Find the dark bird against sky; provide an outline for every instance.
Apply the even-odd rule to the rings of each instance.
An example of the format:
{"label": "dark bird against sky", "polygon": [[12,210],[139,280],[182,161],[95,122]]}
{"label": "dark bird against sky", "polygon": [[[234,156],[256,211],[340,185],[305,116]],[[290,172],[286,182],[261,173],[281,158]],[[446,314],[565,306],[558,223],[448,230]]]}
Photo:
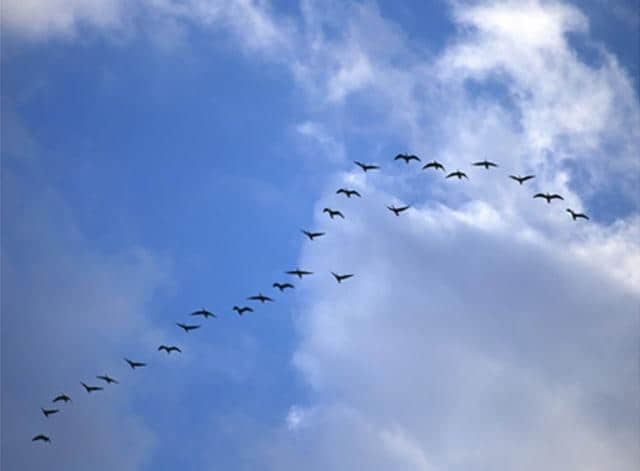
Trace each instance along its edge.
{"label": "dark bird against sky", "polygon": [[182,353],[181,349],[176,346],[171,346],[161,345],[158,347],[158,351],[162,351],[162,350],[166,351],[167,354],[172,353],[170,352],[175,351],[181,353]]}
{"label": "dark bird against sky", "polygon": [[557,194],[542,193],[538,193],[533,196],[533,198],[544,198],[547,202],[548,204],[551,203],[551,200],[556,199],[564,200],[564,199],[561,195]]}
{"label": "dark bird against sky", "polygon": [[343,188],[341,188],[336,191],[336,194],[343,194],[349,198],[351,198],[353,196],[361,197],[360,193],[359,192],[355,190],[351,190]]}
{"label": "dark bird against sky", "polygon": [[60,394],[54,398],[52,402],[57,402],[62,401],[66,403],[70,401],[71,401],[71,399],[68,395],[64,394]]}
{"label": "dark bird against sky", "polygon": [[570,213],[571,216],[574,221],[578,219],[578,218],[582,218],[586,220],[589,220],[589,218],[586,214],[582,213],[579,213],[575,212],[569,208],[567,208],[566,211]]}
{"label": "dark bird against sky", "polygon": [[267,296],[262,295],[262,293],[260,293],[257,295],[251,296],[246,299],[251,300],[255,300],[259,301],[264,304],[264,303],[268,301],[271,302],[275,301],[273,299]]}
{"label": "dark bird against sky", "polygon": [[391,211],[397,216],[399,216],[401,212],[405,211],[411,207],[408,205],[400,207],[396,207],[393,205],[391,206],[387,206],[387,208]]}
{"label": "dark bird against sky", "polygon": [[271,285],[275,288],[279,289],[281,292],[287,289],[288,288],[293,289],[294,287],[294,285],[290,283],[280,283],[276,282]]}
{"label": "dark bird against sky", "polygon": [[89,393],[97,391],[102,391],[103,389],[103,387],[97,386],[90,386],[86,384],[83,382],[81,382],[82,386],[86,389],[87,393]]}
{"label": "dark bird against sky", "polygon": [[302,233],[306,235],[309,239],[313,241],[315,237],[320,237],[326,234],[324,233],[326,232],[312,232],[304,230],[301,230]]}
{"label": "dark bird against sky", "polygon": [[368,164],[362,163],[358,161],[354,161],[356,165],[358,165],[365,173],[370,170],[376,170],[380,168],[378,165],[372,164]]}
{"label": "dark bird against sky", "polygon": [[498,165],[485,159],[485,160],[473,163],[472,165],[477,166],[481,166],[488,170],[491,167],[498,167]]}
{"label": "dark bird against sky", "polygon": [[58,413],[60,411],[57,409],[47,409],[41,408],[42,411],[46,418],[47,416],[47,419],[50,415]]}
{"label": "dark bird against sky", "polygon": [[132,369],[148,366],[147,365],[146,363],[133,361],[129,359],[125,358],[125,360],[129,365]]}
{"label": "dark bird against sky", "polygon": [[215,314],[209,311],[204,308],[200,309],[191,313],[192,316],[203,316],[205,319],[209,317],[217,317]]}
{"label": "dark bird against sky", "polygon": [[297,270],[293,270],[285,272],[287,274],[298,276],[301,280],[301,278],[306,275],[311,275],[314,273],[313,272],[296,269]]}
{"label": "dark bird against sky", "polygon": [[328,213],[331,219],[332,219],[336,216],[338,216],[344,219],[344,215],[338,210],[333,210],[329,208],[324,208],[323,211],[323,213]]}
{"label": "dark bird against sky", "polygon": [[193,325],[181,323],[176,323],[177,326],[181,328],[187,333],[192,330],[193,330],[197,329],[201,327],[200,325]]}
{"label": "dark bird against sky", "polygon": [[103,380],[108,384],[113,384],[111,383],[118,384],[119,384],[119,382],[113,378],[107,375],[102,375],[95,378]]}
{"label": "dark bird against sky", "polygon": [[49,443],[51,443],[51,441],[49,437],[43,434],[38,434],[32,438],[32,441],[41,441]]}
{"label": "dark bird against sky", "polygon": [[510,175],[509,177],[514,180],[518,182],[521,186],[527,180],[535,178],[535,175],[528,175],[523,177],[521,176]]}
{"label": "dark bird against sky", "polygon": [[424,170],[431,168],[435,169],[436,170],[440,170],[445,171],[445,167],[440,163],[434,160],[434,161],[431,162],[424,165],[422,168]]}
{"label": "dark bird against sky", "polygon": [[237,306],[234,306],[233,309],[235,311],[240,315],[242,316],[245,312],[253,312],[253,310],[251,307],[245,306],[241,307]]}
{"label": "dark bird against sky", "polygon": [[343,281],[350,278],[354,276],[354,274],[344,274],[342,275],[332,272],[331,273],[334,277],[338,283],[342,283],[342,281]]}
{"label": "dark bird against sky", "polygon": [[465,173],[458,170],[458,171],[450,173],[445,177],[447,178],[456,177],[459,179],[465,178],[468,179],[468,177]]}
{"label": "dark bird against sky", "polygon": [[417,156],[412,154],[411,155],[407,154],[399,154],[395,156],[394,160],[404,160],[406,164],[407,164],[411,163],[409,162],[413,160],[418,161],[418,162],[422,160]]}

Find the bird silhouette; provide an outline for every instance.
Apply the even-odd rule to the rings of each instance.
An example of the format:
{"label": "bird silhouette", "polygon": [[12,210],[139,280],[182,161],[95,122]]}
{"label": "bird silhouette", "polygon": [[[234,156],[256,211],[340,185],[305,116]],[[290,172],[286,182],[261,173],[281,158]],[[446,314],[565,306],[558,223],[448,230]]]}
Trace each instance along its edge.
{"label": "bird silhouette", "polygon": [[177,326],[181,328],[187,333],[192,330],[193,330],[197,329],[201,327],[200,325],[192,325],[181,323],[176,323]]}
{"label": "bird silhouette", "polygon": [[527,180],[535,178],[535,175],[528,175],[523,177],[519,176],[511,175],[509,177],[514,180],[518,182],[521,186]]}
{"label": "bird silhouette", "polygon": [[458,170],[458,171],[450,173],[446,176],[446,178],[457,177],[458,179],[462,179],[463,177],[468,179],[468,177],[465,173]]}
{"label": "bird silhouette", "polygon": [[191,313],[192,316],[203,316],[205,319],[209,317],[213,317],[213,318],[217,317],[215,314],[209,311],[204,308],[200,309]]}
{"label": "bird silhouette", "polygon": [[323,213],[328,213],[331,219],[332,219],[336,216],[338,216],[344,219],[344,215],[338,210],[333,210],[329,208],[324,208],[323,211]]}
{"label": "bird silhouette", "polygon": [[167,354],[171,353],[172,351],[176,351],[180,353],[182,353],[181,349],[175,346],[171,346],[161,345],[158,347],[158,351],[162,351],[162,350],[166,351]]}
{"label": "bird silhouette", "polygon": [[401,207],[396,208],[396,207],[392,205],[393,206],[387,206],[387,208],[391,211],[397,216],[399,216],[401,212],[402,212],[410,208],[410,206],[408,205]]}
{"label": "bird silhouette", "polygon": [[537,194],[532,197],[535,198],[543,198],[547,201],[548,205],[553,199],[557,199],[564,200],[564,198],[560,195],[556,194],[542,193],[537,193]]}
{"label": "bird silhouette", "polygon": [[485,160],[473,163],[472,165],[477,166],[481,166],[488,170],[491,167],[498,167],[498,165],[485,159]]}
{"label": "bird silhouette", "polygon": [[83,382],[81,382],[82,386],[86,389],[87,393],[89,393],[97,391],[102,391],[103,389],[103,387],[97,386],[90,386],[86,384]]}
{"label": "bird silhouette", "polygon": [[589,220],[589,218],[586,214],[582,213],[578,213],[568,208],[565,210],[570,213],[571,216],[574,221],[578,219],[578,218],[582,218],[586,220]]}
{"label": "bird silhouette", "polygon": [[350,278],[354,276],[353,274],[346,274],[342,275],[331,272],[331,273],[335,278],[338,283],[342,283],[342,281],[343,281]]}
{"label": "bird silhouette", "polygon": [[319,237],[325,235],[325,232],[312,232],[304,230],[301,230],[302,233],[306,235],[309,239],[313,241],[315,239],[313,238]]}
{"label": "bird silhouette", "polygon": [[298,276],[300,279],[304,276],[313,274],[313,272],[300,270],[301,269],[295,269],[297,270],[293,270],[285,272],[287,274]]}
{"label": "bird silhouette", "polygon": [[418,156],[411,154],[412,155],[406,154],[399,154],[395,156],[394,160],[404,160],[406,164],[410,164],[408,163],[413,160],[417,161],[421,161],[421,160]]}
{"label": "bird silhouette", "polygon": [[294,285],[290,283],[280,283],[276,282],[271,285],[275,288],[279,289],[281,292],[283,291],[287,288],[289,288],[293,289],[294,287]]}
{"label": "bird silhouette", "polygon": [[365,173],[370,170],[375,170],[381,168],[377,165],[373,164],[368,164],[362,163],[358,161],[354,161],[354,163],[360,167]]}
{"label": "bird silhouette", "polygon": [[440,163],[434,160],[434,161],[431,162],[426,164],[421,168],[424,170],[425,170],[429,168],[432,168],[436,170],[440,170],[445,171],[445,167]]}
{"label": "bird silhouette", "polygon": [[147,365],[146,363],[133,361],[126,358],[125,359],[125,360],[129,365],[131,368],[135,370],[135,368],[148,366]]}
{"label": "bird silhouette", "polygon": [[54,398],[52,402],[57,402],[62,401],[66,403],[72,400],[71,399],[71,398],[65,394],[60,394]]}
{"label": "bird silhouette", "polygon": [[120,383],[116,380],[112,378],[107,375],[103,375],[101,376],[96,376],[97,380],[98,379],[104,380],[107,384],[111,384],[113,383],[118,384]]}
{"label": "bird silhouette", "polygon": [[241,316],[246,312],[253,312],[253,310],[251,307],[245,306],[241,307],[237,306],[234,306],[233,309],[235,311]]}
{"label": "bird silhouette", "polygon": [[41,407],[41,409],[43,413],[47,418],[51,415],[59,412],[59,410],[57,409],[45,409]]}
{"label": "bird silhouette", "polygon": [[51,443],[51,441],[49,437],[43,434],[38,434],[32,438],[32,441],[41,441],[49,443]]}
{"label": "bird silhouette", "polygon": [[361,197],[360,193],[358,191],[354,190],[350,190],[343,188],[341,188],[336,191],[336,194],[340,194],[341,193],[350,198],[353,196]]}
{"label": "bird silhouette", "polygon": [[251,300],[255,300],[259,301],[264,304],[267,301],[271,302],[275,301],[271,298],[267,296],[265,296],[260,293],[257,295],[251,296],[246,299]]}

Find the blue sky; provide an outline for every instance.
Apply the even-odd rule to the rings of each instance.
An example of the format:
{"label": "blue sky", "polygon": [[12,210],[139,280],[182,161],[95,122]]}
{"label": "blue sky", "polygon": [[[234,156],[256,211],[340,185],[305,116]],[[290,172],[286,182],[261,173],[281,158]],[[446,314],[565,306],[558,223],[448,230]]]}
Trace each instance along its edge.
{"label": "blue sky", "polygon": [[[638,10],[633,2],[460,1],[402,2],[334,2],[49,0],[39,3],[7,0],[2,5],[2,465],[5,469],[209,469],[551,469],[634,469],[640,461],[637,382],[640,291],[639,136]],[[469,172],[470,181],[456,182],[391,160],[402,151]],[[203,305],[220,315],[187,335],[174,325]],[[297,266],[317,273],[283,295],[270,287]],[[277,300],[240,319],[230,309],[260,291]],[[106,372],[121,381],[89,397],[79,384]],[[39,409],[62,391],[74,398],[60,413],[45,420]],[[547,205],[530,197],[536,191],[560,192],[566,201]],[[364,198],[349,201],[334,194],[340,186],[359,188]],[[363,175],[352,160],[379,162],[381,173]],[[530,171],[537,179],[520,187],[506,176]],[[564,207],[586,211],[591,221],[572,223]],[[412,204],[411,210],[396,219],[384,207],[390,204]],[[501,164],[490,173],[469,164],[485,157]],[[327,206],[344,210],[346,220],[330,220],[320,211]],[[162,343],[179,345],[185,353],[168,356],[155,350]],[[328,272],[356,272],[355,278],[338,286]],[[149,362],[148,369],[131,372],[123,356]],[[300,229],[326,230],[325,238],[307,242]],[[38,432],[52,436],[51,447],[29,441]]]}

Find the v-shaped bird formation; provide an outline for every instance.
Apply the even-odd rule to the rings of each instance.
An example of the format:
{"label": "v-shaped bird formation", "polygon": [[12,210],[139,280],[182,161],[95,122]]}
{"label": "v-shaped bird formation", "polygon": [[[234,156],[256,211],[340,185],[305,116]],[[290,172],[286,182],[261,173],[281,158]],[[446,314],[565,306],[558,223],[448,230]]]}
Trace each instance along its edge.
{"label": "v-shaped bird formation", "polygon": [[[468,175],[460,170],[448,173],[442,163],[434,160],[422,166],[422,170],[441,170],[445,178],[469,179]],[[565,200],[562,196],[556,193],[540,192],[533,195],[533,199],[542,198],[549,204],[554,200]],[[397,161],[402,161],[408,166],[412,161],[423,162],[418,156],[411,154],[397,154],[392,160]],[[256,295],[247,296],[247,301],[256,301],[262,304],[276,302],[273,298],[260,292]],[[297,268],[283,273],[294,276],[301,280],[305,277],[314,275],[314,272]],[[331,271],[330,273],[339,285],[356,276],[352,273],[339,273]],[[497,163],[485,160],[471,163],[473,167],[482,167],[488,171],[500,167]],[[382,170],[379,164],[354,161],[357,166],[367,173],[373,170]],[[335,194],[342,194],[350,199],[355,196],[361,199],[362,195],[356,189],[339,188]],[[190,316],[200,316],[205,320],[219,316],[204,308],[189,313]],[[168,355],[173,352],[182,354],[182,349],[178,346],[161,344],[156,351],[164,352]],[[387,207],[395,216],[399,216],[411,208],[411,204],[399,206],[392,204]],[[272,287],[282,293],[295,288],[294,284],[287,282],[273,282]],[[308,230],[300,230],[311,242],[324,237],[327,233]],[[515,181],[521,186],[530,180],[535,178],[535,175],[508,175],[509,178]],[[186,333],[201,328],[202,324],[188,324],[176,321],[176,325]],[[61,393],[52,398],[52,403],[62,403],[66,405],[72,402],[71,397],[65,393]],[[235,305],[230,309],[240,316],[254,312],[252,307]],[[106,374],[95,376],[107,386],[120,384],[118,380]],[[104,391],[104,386],[90,385],[80,380],[82,386],[88,394]],[[339,210],[326,207],[321,211],[328,214],[331,220],[337,217],[345,219],[343,212]],[[134,370],[148,366],[147,362],[135,361],[125,357],[124,361]],[[565,208],[574,222],[579,219],[590,220],[586,214]],[[50,416],[60,413],[61,409],[40,407],[45,419],[50,420]],[[45,434],[39,433],[32,437],[33,442],[53,443],[51,438]]]}

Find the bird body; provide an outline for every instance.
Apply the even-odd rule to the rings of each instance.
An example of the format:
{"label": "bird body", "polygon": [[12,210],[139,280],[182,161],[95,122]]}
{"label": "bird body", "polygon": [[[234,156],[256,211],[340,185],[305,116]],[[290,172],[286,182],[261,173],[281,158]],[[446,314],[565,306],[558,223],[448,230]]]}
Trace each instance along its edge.
{"label": "bird body", "polygon": [[51,441],[49,437],[43,434],[38,434],[32,438],[32,441],[41,441],[49,443],[51,443]]}
{"label": "bird body", "polygon": [[202,309],[195,311],[190,314],[193,316],[203,316],[205,319],[209,317],[217,317],[215,314],[203,308]]}
{"label": "bird body", "polygon": [[267,296],[262,295],[262,293],[260,293],[257,295],[251,296],[246,299],[251,300],[255,300],[259,301],[264,304],[267,301],[271,302],[275,301],[271,298]]}
{"label": "bird body", "polygon": [[360,167],[365,173],[370,170],[375,170],[381,168],[377,165],[373,164],[368,164],[362,163],[358,161],[354,161],[354,163]]}
{"label": "bird body", "polygon": [[360,193],[358,191],[354,190],[350,190],[343,188],[341,188],[336,191],[336,194],[343,194],[347,197],[350,198],[353,196],[361,197]]}
{"label": "bird body", "polygon": [[301,269],[295,269],[297,270],[293,270],[285,272],[287,274],[289,274],[297,276],[301,279],[304,276],[313,274],[313,272],[300,270]]}
{"label": "bird body", "polygon": [[567,207],[566,211],[569,212],[573,220],[575,221],[579,218],[582,218],[586,220],[589,220],[589,218],[586,214],[582,213],[578,213],[568,208]]}
{"label": "bird body", "polygon": [[537,193],[537,194],[532,197],[535,198],[543,198],[547,201],[548,205],[553,199],[557,199],[564,200],[564,198],[560,195],[556,194],[542,193]]}
{"label": "bird body", "polygon": [[397,216],[399,216],[401,212],[402,212],[410,208],[410,206],[408,205],[401,207],[396,207],[392,205],[393,206],[387,206],[387,208],[391,211]]}
{"label": "bird body", "polygon": [[245,306],[241,307],[237,306],[234,306],[233,309],[235,311],[240,315],[242,316],[245,312],[253,312],[253,310],[251,307]]}
{"label": "bird body", "polygon": [[485,160],[473,163],[472,165],[477,166],[481,166],[488,170],[491,167],[498,167],[498,165],[485,159]]}
{"label": "bird body", "polygon": [[50,414],[51,415],[59,412],[59,410],[57,409],[47,409],[41,408],[41,409],[46,418],[48,418]]}
{"label": "bird body", "polygon": [[434,161],[431,162],[426,164],[421,168],[424,170],[425,170],[429,168],[433,168],[436,170],[440,170],[445,171],[445,167],[440,163],[434,160]]}
{"label": "bird body", "polygon": [[275,288],[279,289],[281,292],[285,290],[286,288],[290,288],[293,289],[294,287],[295,286],[290,283],[280,283],[276,282],[271,285]]}
{"label": "bird body", "polygon": [[344,215],[338,210],[333,210],[329,208],[324,208],[323,211],[323,213],[328,213],[331,219],[332,219],[336,216],[338,216],[344,219]]}
{"label": "bird body", "polygon": [[95,386],[90,386],[86,384],[83,382],[81,382],[81,383],[88,393],[94,392],[97,391],[102,391],[103,389],[103,387]]}
{"label": "bird body", "polygon": [[176,323],[177,326],[181,328],[187,333],[192,330],[193,330],[197,329],[201,327],[200,325],[192,325],[181,323]]}
{"label": "bird body", "polygon": [[462,179],[463,177],[468,179],[468,177],[465,173],[458,170],[458,171],[450,173],[446,176],[446,178],[457,177],[458,179]]}
{"label": "bird body", "polygon": [[342,275],[332,272],[331,271],[332,274],[335,278],[338,283],[342,283],[342,281],[343,281],[350,278],[354,276],[353,274],[346,274]]}
{"label": "bird body", "polygon": [[313,238],[319,237],[325,235],[325,233],[323,232],[312,232],[304,230],[302,230],[300,231],[304,234],[312,241],[315,239]]}
{"label": "bird body", "polygon": [[107,375],[101,375],[103,376],[98,376],[95,378],[103,380],[108,384],[113,384],[111,383],[119,384],[118,381],[112,378]]}
{"label": "bird body", "polygon": [[133,369],[140,367],[144,367],[148,365],[146,363],[133,361],[126,358],[125,357],[125,361],[129,364],[129,366]]}
{"label": "bird body", "polygon": [[54,398],[52,402],[57,402],[62,401],[66,403],[72,400],[71,399],[71,398],[65,394],[60,394]]}
{"label": "bird body", "polygon": [[413,160],[417,161],[421,161],[421,160],[418,156],[411,154],[397,154],[394,159],[395,160],[404,160],[406,164],[410,164],[408,163]]}
{"label": "bird body", "polygon": [[181,349],[175,346],[171,346],[161,345],[158,347],[158,351],[162,351],[162,350],[166,351],[167,354],[171,353],[172,351],[176,351],[180,353],[182,353]]}
{"label": "bird body", "polygon": [[509,177],[514,180],[518,182],[521,186],[527,180],[535,178],[535,175],[528,175],[523,177],[519,176],[511,175]]}

